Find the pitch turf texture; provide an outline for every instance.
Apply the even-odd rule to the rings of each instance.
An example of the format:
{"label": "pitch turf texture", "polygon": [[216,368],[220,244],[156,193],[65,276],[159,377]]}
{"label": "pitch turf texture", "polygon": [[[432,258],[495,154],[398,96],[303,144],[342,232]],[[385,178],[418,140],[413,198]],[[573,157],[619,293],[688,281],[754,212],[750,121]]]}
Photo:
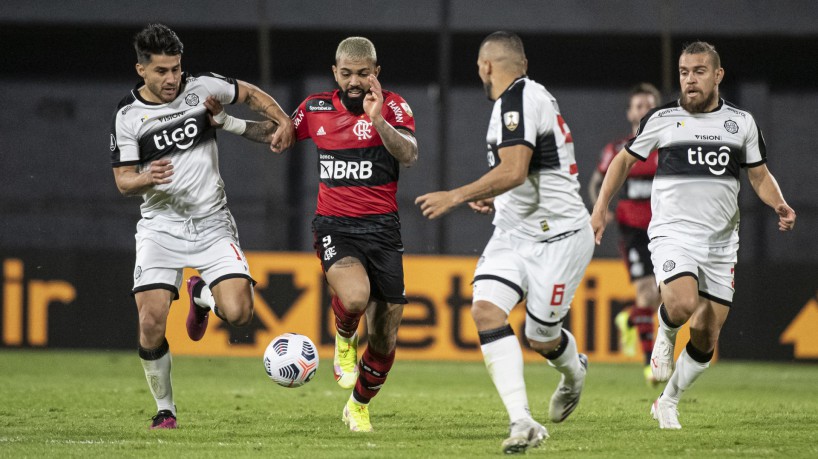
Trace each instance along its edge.
{"label": "pitch turf texture", "polygon": [[[136,352],[74,352],[2,350],[0,358],[0,457],[307,457],[358,458],[497,457],[507,430],[506,413],[481,362],[458,363],[397,361],[384,388],[371,405],[374,434],[349,433],[341,421],[341,413],[349,392],[336,386],[331,373],[331,361],[322,361],[315,379],[304,387],[289,390],[273,384],[263,371],[262,359],[174,356],[173,372],[179,427],[176,431],[151,431],[147,428],[155,411]],[[818,457],[818,365],[720,362],[712,366],[686,395],[680,407],[681,431],[660,431],[648,411],[659,390],[646,388],[638,365],[591,364],[580,408],[563,424],[544,422],[552,438],[528,453],[532,457],[760,457],[767,456]],[[526,367],[526,379],[533,416],[546,422],[548,401],[557,381],[557,373],[542,363]]]}

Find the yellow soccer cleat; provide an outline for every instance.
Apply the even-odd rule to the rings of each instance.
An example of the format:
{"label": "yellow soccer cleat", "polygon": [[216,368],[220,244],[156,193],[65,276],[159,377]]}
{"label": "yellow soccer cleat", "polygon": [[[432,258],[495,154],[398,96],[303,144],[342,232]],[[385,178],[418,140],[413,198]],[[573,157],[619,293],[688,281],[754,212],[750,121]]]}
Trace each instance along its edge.
{"label": "yellow soccer cleat", "polygon": [[619,332],[620,344],[620,348],[623,354],[629,357],[636,356],[638,335],[636,328],[632,326],[628,323],[630,314],[630,308],[626,308],[617,314],[615,318],[615,324]]}
{"label": "yellow soccer cleat", "polygon": [[349,427],[350,431],[357,432],[372,432],[373,430],[369,416],[368,405],[364,405],[357,403],[350,397],[344,408],[342,418],[343,422]]}
{"label": "yellow soccer cleat", "polygon": [[358,333],[356,333],[350,338],[346,338],[336,333],[333,371],[335,379],[341,388],[348,389],[353,388],[358,378],[359,372],[357,361]]}

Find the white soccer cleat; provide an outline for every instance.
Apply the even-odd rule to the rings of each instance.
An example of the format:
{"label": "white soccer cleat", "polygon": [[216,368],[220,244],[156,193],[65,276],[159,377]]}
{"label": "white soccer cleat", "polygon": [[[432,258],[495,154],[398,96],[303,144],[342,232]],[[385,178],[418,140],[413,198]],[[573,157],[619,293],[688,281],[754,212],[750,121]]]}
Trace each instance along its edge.
{"label": "white soccer cleat", "polygon": [[525,453],[529,448],[537,448],[545,439],[549,438],[546,428],[529,417],[521,419],[511,423],[509,430],[509,436],[502,444],[502,449],[505,454]]}
{"label": "white soccer cleat", "polygon": [[651,356],[650,366],[654,379],[658,382],[668,381],[674,369],[674,362],[673,362],[675,343],[670,341],[660,329],[657,334]]}
{"label": "white soccer cleat", "polygon": [[565,375],[562,376],[559,384],[550,401],[549,415],[552,422],[558,423],[563,421],[575,410],[578,405],[587,372],[588,360],[586,354],[579,354],[580,368],[580,372],[572,385],[565,384]]}
{"label": "white soccer cleat", "polygon": [[678,430],[682,428],[678,420],[678,414],[677,405],[672,403],[656,399],[653,403],[651,409],[651,413],[654,419],[658,421],[660,429],[669,429]]}

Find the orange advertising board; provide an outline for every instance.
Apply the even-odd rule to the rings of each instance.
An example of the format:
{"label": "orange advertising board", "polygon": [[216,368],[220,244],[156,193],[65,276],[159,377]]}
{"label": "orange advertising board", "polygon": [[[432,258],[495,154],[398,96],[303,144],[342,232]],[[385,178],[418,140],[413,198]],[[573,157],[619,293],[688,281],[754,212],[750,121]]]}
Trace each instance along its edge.
{"label": "orange advertising board", "polygon": [[[192,342],[186,335],[184,324],[188,308],[188,297],[185,289],[180,290],[180,300],[173,304],[168,321],[167,337],[175,354],[208,355],[261,356],[268,343],[276,336],[285,332],[301,333],[310,337],[318,347],[321,358],[332,358],[334,326],[324,279],[319,262],[312,253],[247,252],[252,277],[258,282],[255,291],[255,318],[253,324],[244,328],[229,328],[217,318],[212,318],[205,336],[200,342]],[[477,257],[436,256],[405,256],[404,261],[407,303],[398,339],[398,355],[400,359],[482,360],[477,333],[470,315],[472,289],[471,282]],[[617,350],[616,330],[613,324],[613,315],[625,304],[633,300],[633,291],[623,264],[618,260],[593,260],[573,300],[567,326],[576,337],[580,351],[587,353],[591,360],[599,362],[640,361],[640,356],[626,357]],[[525,313],[524,305],[518,305],[509,317],[518,338],[523,336]],[[689,336],[685,328],[678,338],[677,352],[681,351]],[[541,360],[540,356],[525,347],[524,355],[527,360]],[[195,272],[190,270],[184,274],[186,279]]]}

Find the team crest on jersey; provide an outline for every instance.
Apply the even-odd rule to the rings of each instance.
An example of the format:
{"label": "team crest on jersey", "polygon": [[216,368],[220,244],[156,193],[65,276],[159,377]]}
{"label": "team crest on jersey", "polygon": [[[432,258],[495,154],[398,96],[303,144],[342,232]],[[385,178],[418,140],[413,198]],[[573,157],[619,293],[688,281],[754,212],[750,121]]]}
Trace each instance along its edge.
{"label": "team crest on jersey", "polygon": [[189,105],[190,106],[195,106],[199,104],[199,98],[197,94],[193,93],[189,93],[185,98],[185,103]]}
{"label": "team crest on jersey", "polygon": [[514,131],[518,127],[520,119],[519,116],[519,112],[515,111],[510,111],[503,114],[503,121],[506,128],[510,131]]}
{"label": "team crest on jersey", "polygon": [[667,260],[663,265],[663,269],[665,272],[669,272],[673,270],[676,266],[675,262],[671,260]]}
{"label": "team crest on jersey", "polygon": [[413,113],[409,105],[405,102],[401,102],[400,105],[406,113],[408,116],[413,117]]}
{"label": "team crest on jersey", "polygon": [[733,134],[737,133],[739,129],[738,125],[735,121],[731,120],[727,120],[724,124],[724,128],[730,133]]}
{"label": "team crest on jersey", "polygon": [[372,124],[363,119],[359,119],[356,124],[353,128],[353,132],[358,138],[358,140],[366,140],[372,138],[371,128]]}
{"label": "team crest on jersey", "polygon": [[116,139],[114,135],[115,134],[110,134],[110,151],[112,151],[113,152],[117,147]]}

